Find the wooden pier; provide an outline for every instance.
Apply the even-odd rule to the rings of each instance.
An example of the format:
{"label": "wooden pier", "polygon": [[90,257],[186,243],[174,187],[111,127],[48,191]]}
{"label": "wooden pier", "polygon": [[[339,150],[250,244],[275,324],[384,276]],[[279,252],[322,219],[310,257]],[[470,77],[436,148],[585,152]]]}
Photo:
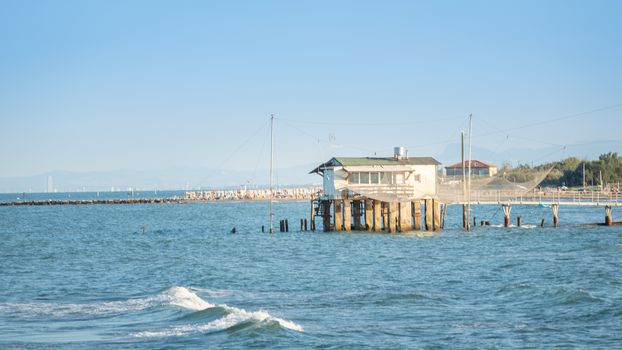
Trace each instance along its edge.
{"label": "wooden pier", "polygon": [[358,195],[351,197],[344,191],[340,199],[329,199],[315,198],[311,200],[311,228],[315,228],[315,216],[322,217],[323,228],[324,232],[339,232],[362,231],[394,233],[399,232],[422,231],[438,231],[442,229],[446,210],[446,206],[437,199],[429,199],[400,202],[388,202],[372,199]]}

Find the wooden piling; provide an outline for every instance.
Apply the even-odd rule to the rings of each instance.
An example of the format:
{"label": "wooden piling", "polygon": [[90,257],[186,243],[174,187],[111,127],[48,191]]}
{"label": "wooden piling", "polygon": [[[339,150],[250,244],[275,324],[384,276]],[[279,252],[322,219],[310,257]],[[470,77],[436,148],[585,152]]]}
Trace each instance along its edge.
{"label": "wooden piling", "polygon": [[390,232],[389,217],[389,203],[387,202],[382,202],[382,212],[383,228],[386,232]]}
{"label": "wooden piling", "polygon": [[554,227],[557,227],[558,225],[558,205],[557,203],[553,203],[551,206],[553,214],[553,221]]}
{"label": "wooden piling", "polygon": [[541,221],[541,222],[540,226],[543,227],[545,226],[545,220],[544,217]]}
{"label": "wooden piling", "polygon": [[422,229],[421,222],[421,202],[419,200],[411,202],[413,206],[414,226],[414,230],[420,230]]}
{"label": "wooden piling", "polygon": [[432,200],[433,210],[433,231],[437,231],[441,230],[441,209],[440,202],[437,198]]}
{"label": "wooden piling", "polygon": [[307,219],[304,219],[304,231],[308,231],[308,223]]}
{"label": "wooden piling", "polygon": [[431,231],[434,229],[433,224],[433,200],[431,199],[425,199],[425,222],[426,230]]}
{"label": "wooden piling", "polygon": [[300,219],[300,231],[303,232],[304,230],[304,219]]}
{"label": "wooden piling", "polygon": [[521,227],[522,223],[522,218],[521,216],[517,216],[517,227]]}
{"label": "wooden piling", "polygon": [[398,203],[396,202],[390,202],[389,205],[389,232],[393,233],[397,232],[397,225],[396,225],[398,217]]}
{"label": "wooden piling", "polygon": [[342,200],[338,199],[334,199],[334,223],[335,231],[342,231],[343,229],[343,219],[342,204]]}
{"label": "wooden piling", "polygon": [[502,207],[504,215],[504,227],[509,227],[510,223],[511,205],[509,204],[503,204]]}
{"label": "wooden piling", "polygon": [[362,230],[363,226],[361,222],[363,212],[361,209],[362,201],[358,200],[353,200],[352,203],[352,210],[353,224],[354,230]]}
{"label": "wooden piling", "polygon": [[412,205],[410,201],[408,202],[403,202],[399,203],[399,232],[407,232],[412,231]]}
{"label": "wooden piling", "polygon": [[352,201],[347,199],[344,199],[344,217],[343,215],[344,229],[345,231],[350,232],[352,227],[351,222],[352,215],[351,214],[351,205]]}
{"label": "wooden piling", "polygon": [[332,201],[328,200],[323,200],[322,203],[321,201],[322,205],[321,207],[323,212],[322,214],[323,220],[323,228],[325,232],[327,232],[331,231],[331,205]]}
{"label": "wooden piling", "polygon": [[605,206],[605,225],[608,226],[612,226],[613,224],[612,211],[612,207],[610,206]]}
{"label": "wooden piling", "polygon": [[376,232],[380,232],[382,228],[382,208],[381,201],[377,200],[373,200],[373,213],[374,217],[373,224],[373,230]]}
{"label": "wooden piling", "polygon": [[365,219],[365,227],[367,231],[371,231],[372,230],[373,220],[373,213],[372,200],[370,199],[365,199],[364,203],[365,209],[364,207]]}
{"label": "wooden piling", "polygon": [[289,232],[288,221],[288,219],[285,219],[284,222],[285,228],[285,232]]}

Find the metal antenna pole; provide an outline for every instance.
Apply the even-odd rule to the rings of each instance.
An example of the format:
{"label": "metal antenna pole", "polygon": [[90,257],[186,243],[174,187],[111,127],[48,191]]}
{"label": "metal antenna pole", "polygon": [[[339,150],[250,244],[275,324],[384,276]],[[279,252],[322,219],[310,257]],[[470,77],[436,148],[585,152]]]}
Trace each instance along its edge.
{"label": "metal antenna pole", "polygon": [[271,144],[270,167],[270,177],[269,182],[270,186],[270,190],[269,213],[269,233],[273,234],[273,211],[272,207],[273,203],[273,190],[272,186],[273,176],[273,164],[274,152],[273,148],[274,138],[273,132],[274,118],[274,114],[271,114],[271,129],[270,133],[271,139]]}
{"label": "metal antenna pole", "polygon": [[468,218],[467,223],[467,230],[470,230],[471,222],[471,178],[472,156],[472,113],[469,116],[469,153],[468,176],[468,192],[467,194],[468,198],[468,202],[467,206],[468,206],[467,214]]}
{"label": "metal antenna pole", "polygon": [[466,201],[466,172],[465,168],[464,149],[464,131],[461,131],[461,154],[462,174],[462,201]]}

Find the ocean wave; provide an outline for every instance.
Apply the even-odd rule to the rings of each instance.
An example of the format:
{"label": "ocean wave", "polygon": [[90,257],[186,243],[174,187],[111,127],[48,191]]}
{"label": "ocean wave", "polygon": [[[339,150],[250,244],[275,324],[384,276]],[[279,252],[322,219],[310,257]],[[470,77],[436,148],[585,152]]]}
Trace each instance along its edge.
{"label": "ocean wave", "polygon": [[[267,311],[249,311],[224,304],[212,304],[198,296],[195,291],[184,287],[174,286],[154,296],[116,301],[65,304],[61,303],[0,303],[0,315],[9,317],[30,318],[42,317],[63,318],[89,318],[101,316],[108,316],[141,311],[152,308],[163,307],[177,307],[196,312],[194,316],[185,315],[182,319],[189,319],[204,320],[207,316],[219,318],[204,324],[198,324],[175,326],[161,330],[137,332],[130,335],[138,337],[161,337],[182,335],[192,333],[200,333],[216,331],[227,329],[247,323],[251,325],[258,324],[264,325],[271,324],[302,333],[303,327],[291,321],[270,315]],[[215,312],[205,312],[211,310]]]}
{"label": "ocean wave", "polygon": [[246,325],[250,326],[259,324],[264,325],[272,324],[284,328],[300,332],[303,332],[303,327],[291,321],[282,318],[276,317],[263,310],[255,311],[249,311],[224,304],[210,304],[191,291],[183,287],[177,287],[171,294],[175,296],[175,303],[170,304],[201,312],[205,312],[208,309],[219,309],[223,311],[225,316],[204,324],[194,324],[174,326],[158,330],[143,331],[131,333],[130,336],[135,337],[165,337],[180,336],[197,333],[206,333],[220,331]]}
{"label": "ocean wave", "polygon": [[16,316],[21,317],[36,317],[45,316],[59,318],[81,316],[105,316],[139,311],[159,306],[176,306],[191,310],[201,310],[215,306],[203,300],[190,290],[184,287],[172,287],[156,295],[142,298],[137,298],[115,301],[88,302],[86,303],[57,303],[41,302],[19,303],[0,303],[0,315]]}

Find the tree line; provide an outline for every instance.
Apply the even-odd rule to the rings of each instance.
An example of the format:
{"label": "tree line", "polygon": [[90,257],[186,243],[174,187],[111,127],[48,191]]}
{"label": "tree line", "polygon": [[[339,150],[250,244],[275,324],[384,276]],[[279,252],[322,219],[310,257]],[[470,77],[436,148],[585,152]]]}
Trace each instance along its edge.
{"label": "tree line", "polygon": [[[514,182],[524,182],[533,180],[537,173],[551,169],[547,176],[541,183],[542,186],[570,187],[597,186],[604,188],[612,187],[618,189],[619,185],[622,181],[622,158],[616,152],[609,152],[599,156],[598,160],[581,160],[575,157],[569,157],[561,161],[546,163],[532,167],[527,164],[522,164],[513,168],[508,164],[504,164],[499,173],[508,180]],[[585,173],[585,184],[583,183],[584,178]]]}

